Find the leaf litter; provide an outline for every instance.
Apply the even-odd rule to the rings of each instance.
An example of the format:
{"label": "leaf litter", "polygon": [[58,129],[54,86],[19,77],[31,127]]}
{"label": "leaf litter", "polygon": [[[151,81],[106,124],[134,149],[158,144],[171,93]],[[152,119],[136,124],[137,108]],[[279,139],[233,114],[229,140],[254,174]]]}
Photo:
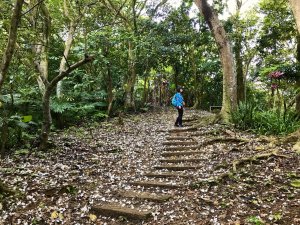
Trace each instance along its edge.
{"label": "leaf litter", "polygon": [[[117,120],[79,127],[72,127],[65,131],[52,134],[51,138],[56,147],[48,153],[38,153],[27,156],[12,156],[1,161],[0,180],[7,186],[16,190],[17,194],[3,197],[1,203],[0,224],[154,224],[254,224],[258,221],[262,224],[300,224],[299,165],[299,155],[294,152],[289,144],[275,144],[267,139],[248,133],[238,131],[226,126],[217,124],[202,124],[196,131],[185,134],[191,136],[200,144],[215,138],[228,138],[247,139],[246,143],[234,142],[215,142],[200,148],[201,153],[197,155],[181,156],[173,156],[169,159],[186,158],[203,158],[200,162],[159,163],[168,134],[167,130],[172,128],[174,117],[177,113],[173,110],[160,111],[124,117],[124,125],[118,125]],[[145,221],[128,221],[124,218],[114,218],[96,215],[90,212],[91,206],[103,203],[113,203],[143,211],[148,210],[152,212],[152,218]],[[151,202],[133,198],[120,197],[119,192],[124,190],[145,191],[172,195],[171,199],[162,203]],[[162,173],[168,170],[154,170],[153,166],[162,165],[190,165],[199,166],[198,170],[173,171],[179,175],[187,175],[187,177],[151,178],[144,175],[149,172]],[[184,188],[175,189],[135,186],[128,184],[133,181],[153,181],[171,184],[185,184]],[[190,125],[198,125],[204,117],[211,115],[207,112],[188,110],[185,114],[198,119]],[[256,160],[248,160],[253,156],[270,152],[275,149],[279,150],[278,157],[274,155]],[[233,163],[243,159],[244,161],[233,170]]]}

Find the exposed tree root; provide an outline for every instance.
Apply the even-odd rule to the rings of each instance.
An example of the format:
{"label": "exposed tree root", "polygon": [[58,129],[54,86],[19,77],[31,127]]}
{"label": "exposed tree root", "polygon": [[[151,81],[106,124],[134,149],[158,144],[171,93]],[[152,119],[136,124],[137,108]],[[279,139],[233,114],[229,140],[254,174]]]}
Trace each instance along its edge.
{"label": "exposed tree root", "polygon": [[286,155],[278,154],[278,150],[276,149],[271,152],[266,153],[252,156],[247,158],[243,158],[239,160],[233,161],[233,163],[229,164],[223,164],[216,167],[216,170],[223,168],[228,168],[226,167],[232,166],[232,170],[231,170],[216,177],[212,178],[193,184],[192,187],[198,187],[205,183],[208,184],[215,184],[215,185],[223,181],[224,179],[233,177],[234,175],[237,171],[237,167],[248,162],[254,162],[260,160],[267,159],[274,156],[275,157],[290,158],[290,157]]}
{"label": "exposed tree root", "polygon": [[2,194],[6,196],[9,196],[14,195],[18,193],[16,190],[14,190],[6,185],[0,181],[0,194]]}
{"label": "exposed tree root", "polygon": [[229,143],[242,142],[244,144],[249,142],[249,140],[248,139],[234,138],[213,138],[215,139],[208,140],[199,145],[203,147],[219,142],[217,143],[226,143],[231,142]]}
{"label": "exposed tree root", "polygon": [[254,162],[259,160],[266,159],[273,156],[278,157],[289,158],[288,156],[284,155],[282,155],[278,154],[278,149],[272,151],[272,152],[260,154],[259,155],[255,155],[251,157],[245,158],[243,158],[239,160],[235,160],[232,164],[232,168],[235,173],[237,170],[237,166],[241,165],[248,162]]}
{"label": "exposed tree root", "polygon": [[214,135],[218,135],[224,132],[223,130],[219,129],[215,129],[213,130],[202,132],[196,132],[190,135],[193,136],[203,136]]}

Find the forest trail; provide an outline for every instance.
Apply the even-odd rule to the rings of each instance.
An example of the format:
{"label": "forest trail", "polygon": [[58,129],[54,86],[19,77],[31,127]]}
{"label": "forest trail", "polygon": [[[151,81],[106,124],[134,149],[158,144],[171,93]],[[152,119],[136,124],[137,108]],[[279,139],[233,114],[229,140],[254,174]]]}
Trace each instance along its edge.
{"label": "forest trail", "polygon": [[300,156],[287,144],[281,144],[276,138],[264,137],[238,131],[228,126],[208,123],[211,113],[194,110],[185,110],[185,128],[173,128],[176,111],[167,109],[138,115],[125,116],[123,125],[118,125],[118,120],[81,127],[75,127],[51,136],[57,148],[49,153],[26,156],[16,156],[1,162],[1,175],[5,184],[20,190],[23,197],[7,198],[1,205],[0,224],[35,224],[68,224],[105,224],[109,225],[128,224],[177,224],[198,225],[207,224],[300,224],[299,163]]}
{"label": "forest trail", "polygon": [[[190,183],[193,179],[193,174],[189,174],[189,171],[194,170],[203,169],[200,162],[204,160],[203,155],[204,152],[200,150],[199,144],[192,136],[192,132],[198,130],[190,125],[183,128],[177,128],[169,129],[166,136],[166,141],[158,144],[164,146],[164,150],[161,154],[161,157],[155,160],[157,165],[142,171],[142,176],[135,178],[133,175],[133,181],[126,183],[129,185],[128,190],[119,190],[118,193],[119,198],[126,198],[157,203],[163,203],[168,201],[176,196],[176,198],[184,197],[185,193],[189,188]],[[155,212],[150,209],[143,210],[139,208],[135,208],[131,206],[124,206],[124,204],[117,204],[110,202],[93,206],[91,210],[99,215],[106,216],[123,217],[135,220],[146,220],[154,215],[156,222]],[[190,116],[190,118],[185,119],[184,122],[194,122],[196,119]],[[177,194],[169,192],[173,189]],[[198,158],[193,157],[198,154]],[[192,148],[195,150],[191,152]],[[180,170],[183,173],[179,173]]]}

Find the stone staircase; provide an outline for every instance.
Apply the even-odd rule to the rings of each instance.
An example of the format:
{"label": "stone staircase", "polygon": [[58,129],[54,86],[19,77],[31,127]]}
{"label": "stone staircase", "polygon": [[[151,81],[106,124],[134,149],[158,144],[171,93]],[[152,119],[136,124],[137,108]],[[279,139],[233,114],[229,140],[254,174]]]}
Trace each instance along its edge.
{"label": "stone staircase", "polygon": [[[161,156],[157,161],[157,165],[153,166],[150,170],[145,172],[141,178],[135,178],[131,181],[127,183],[133,189],[127,190],[121,190],[116,194],[116,198],[133,199],[140,201],[144,201],[153,202],[153,204],[161,204],[175,197],[171,194],[167,194],[168,190],[177,190],[186,191],[189,187],[189,183],[193,178],[193,174],[189,175],[190,170],[194,172],[201,168],[196,164],[202,161],[201,154],[202,154],[199,143],[190,135],[198,129],[192,126],[181,128],[176,128],[168,130],[168,135],[165,142],[161,143],[165,146],[163,153],[162,151]],[[96,216],[115,217],[124,217],[131,220],[138,221],[150,220],[154,212],[147,209],[142,209],[137,206],[127,206],[124,204],[110,203],[103,203],[95,204],[91,209],[91,213],[98,215]],[[196,119],[188,118],[184,121],[192,122]]]}

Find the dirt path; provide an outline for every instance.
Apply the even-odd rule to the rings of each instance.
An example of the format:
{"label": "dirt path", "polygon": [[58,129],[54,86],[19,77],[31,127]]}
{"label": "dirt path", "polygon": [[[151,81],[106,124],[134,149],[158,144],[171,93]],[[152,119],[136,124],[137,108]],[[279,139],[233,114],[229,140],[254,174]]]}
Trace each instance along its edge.
{"label": "dirt path", "polygon": [[185,112],[186,128],[173,128],[175,112],[169,110],[126,117],[123,125],[117,125],[117,121],[91,125],[87,128],[72,128],[63,133],[53,136],[58,147],[55,151],[37,156],[11,158],[1,162],[1,178],[10,187],[17,187],[23,194],[19,198],[7,196],[1,204],[0,224],[80,224],[189,224],[300,224],[300,196],[296,181],[300,179],[299,155],[290,150],[292,146],[279,146],[269,138],[265,139],[249,134],[237,132],[225,126],[203,123],[210,114],[204,112],[189,110]]}

